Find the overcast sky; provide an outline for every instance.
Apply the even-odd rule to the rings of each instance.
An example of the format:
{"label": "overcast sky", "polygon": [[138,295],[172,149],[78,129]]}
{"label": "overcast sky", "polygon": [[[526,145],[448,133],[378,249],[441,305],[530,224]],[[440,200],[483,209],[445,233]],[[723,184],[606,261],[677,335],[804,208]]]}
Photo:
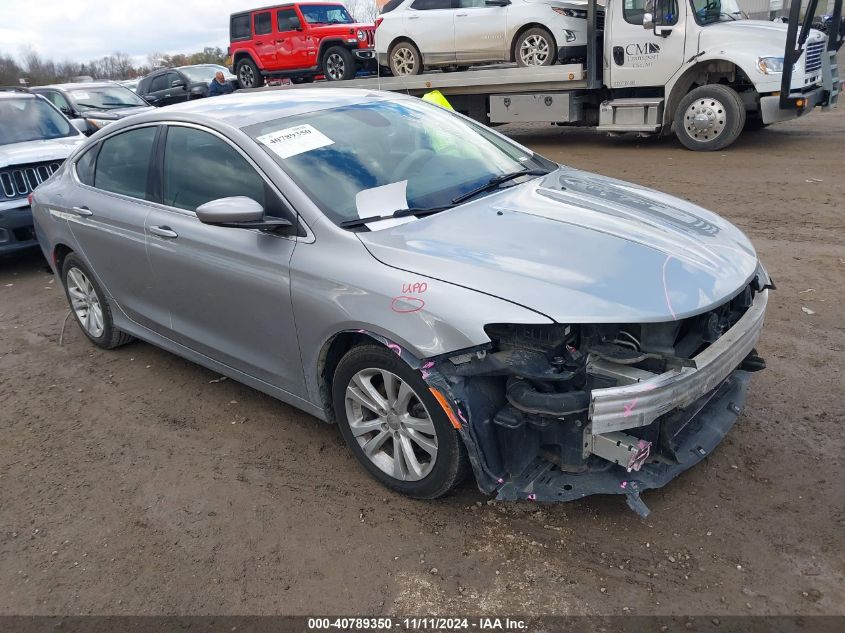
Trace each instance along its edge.
{"label": "overcast sky", "polygon": [[230,14],[240,10],[271,5],[274,0],[0,0],[0,52],[18,57],[24,47],[31,46],[44,57],[57,61],[69,60],[83,62],[118,51],[124,52],[143,61],[148,53],[191,53],[208,46],[218,46],[224,49],[228,46],[228,19]]}

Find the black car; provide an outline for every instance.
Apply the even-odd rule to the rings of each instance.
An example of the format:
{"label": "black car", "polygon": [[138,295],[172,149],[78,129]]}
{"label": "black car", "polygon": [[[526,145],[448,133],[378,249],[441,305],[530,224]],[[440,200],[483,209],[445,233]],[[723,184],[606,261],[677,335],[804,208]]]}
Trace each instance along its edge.
{"label": "black car", "polygon": [[207,97],[210,83],[218,71],[223,72],[226,81],[232,85],[233,89],[237,89],[237,80],[225,67],[212,64],[201,64],[171,68],[165,68],[154,71],[141,80],[137,88],[137,93],[151,104],[157,106],[163,106],[193,99]]}
{"label": "black car", "polygon": [[149,104],[130,90],[116,83],[110,82],[86,82],[33,87],[31,91],[44,97],[57,107],[71,120],[79,119],[85,121],[89,135],[108,124],[130,115],[150,110]]}

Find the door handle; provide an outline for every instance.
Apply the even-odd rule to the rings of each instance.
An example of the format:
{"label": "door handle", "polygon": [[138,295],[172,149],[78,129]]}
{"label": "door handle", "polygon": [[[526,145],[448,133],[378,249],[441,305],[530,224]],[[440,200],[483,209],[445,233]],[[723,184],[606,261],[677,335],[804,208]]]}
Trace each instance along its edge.
{"label": "door handle", "polygon": [[412,20],[416,20],[419,19],[419,16],[410,16],[406,19]]}
{"label": "door handle", "polygon": [[460,13],[455,15],[457,16],[455,17],[465,17],[469,14],[465,13]]}
{"label": "door handle", "polygon": [[93,215],[93,212],[89,210],[86,206],[82,206],[78,207],[73,207],[72,210],[76,215],[83,217],[87,217]]}
{"label": "door handle", "polygon": [[177,238],[178,234],[167,226],[153,226],[149,228],[150,233],[161,237],[168,238]]}

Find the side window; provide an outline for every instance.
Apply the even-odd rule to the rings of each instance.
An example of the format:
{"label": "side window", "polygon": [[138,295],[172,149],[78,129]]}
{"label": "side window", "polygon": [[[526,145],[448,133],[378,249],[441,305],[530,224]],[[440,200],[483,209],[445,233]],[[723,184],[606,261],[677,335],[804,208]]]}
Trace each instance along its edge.
{"label": "side window", "polygon": [[147,187],[151,154],[157,127],[145,127],[121,133],[104,141],[96,161],[94,184],[96,188],[141,199],[147,199]]}
{"label": "side window", "polygon": [[411,5],[411,9],[421,10],[449,9],[453,8],[453,4],[452,0],[416,0]]}
{"label": "side window", "polygon": [[153,78],[150,84],[149,92],[157,92],[161,91],[166,90],[169,86],[167,82],[167,75],[165,72],[154,77]]}
{"label": "side window", "polygon": [[271,12],[263,12],[261,13],[256,13],[254,19],[255,35],[265,35],[272,32],[271,16]]}
{"label": "side window", "polygon": [[486,3],[485,0],[458,0],[458,8],[479,8],[486,7]]}
{"label": "side window", "polygon": [[66,112],[70,112],[70,108],[69,104],[65,98],[61,93],[54,91],[48,91],[40,94],[44,96],[60,110],[64,108]]}
{"label": "side window", "polygon": [[76,162],[76,172],[77,176],[82,183],[90,186],[94,185],[95,177],[94,171],[96,160],[100,145],[97,144],[86,151]]}
{"label": "side window", "polygon": [[291,8],[292,9],[282,9],[277,12],[277,28],[279,32],[286,32],[295,30],[302,27],[295,10]]}
{"label": "side window", "polygon": [[249,197],[267,208],[265,196],[265,183],[256,170],[230,145],[212,134],[191,128],[173,126],[168,129],[164,156],[162,190],[162,202],[167,205],[193,211],[199,206],[212,200],[235,196]]}
{"label": "side window", "polygon": [[230,40],[238,40],[249,39],[252,34],[250,26],[250,14],[242,14],[240,15],[232,15],[230,22]]}
{"label": "side window", "polygon": [[[624,0],[623,5],[623,16],[626,22],[637,25],[643,25],[643,13],[654,13],[656,4],[654,0]],[[677,24],[678,18],[678,8],[676,0],[661,3],[667,13],[664,23],[666,25],[672,25]]]}

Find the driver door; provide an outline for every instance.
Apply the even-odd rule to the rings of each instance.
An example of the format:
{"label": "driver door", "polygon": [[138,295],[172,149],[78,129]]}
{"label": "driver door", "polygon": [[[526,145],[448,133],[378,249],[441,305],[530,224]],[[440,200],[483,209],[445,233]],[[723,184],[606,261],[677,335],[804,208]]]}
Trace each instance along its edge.
{"label": "driver door", "polygon": [[455,8],[458,0],[415,0],[405,14],[403,23],[407,36],[415,43],[423,57],[424,64],[433,64],[454,63],[456,59],[455,48]]}
{"label": "driver door", "polygon": [[196,216],[195,207],[215,199],[244,195],[262,204],[268,214],[296,219],[253,165],[237,148],[213,132],[174,124],[167,127],[161,171],[161,204],[151,209],[145,224],[147,248],[157,291],[155,300],[169,316],[167,336],[196,352],[292,394],[305,396],[305,388],[291,303],[289,263],[297,243],[296,237],[266,233],[253,229],[229,228],[204,224]]}
{"label": "driver door", "polygon": [[605,59],[609,62],[610,87],[616,89],[620,88],[664,85],[679,70],[687,56],[685,52],[685,21],[688,8],[685,0],[675,0],[669,3],[669,12],[665,18],[665,26],[659,27],[666,36],[655,34],[655,28],[643,28],[643,14],[654,12],[655,2],[651,0],[624,0],[607,3],[607,17],[612,23],[610,30],[612,37],[605,39]]}

